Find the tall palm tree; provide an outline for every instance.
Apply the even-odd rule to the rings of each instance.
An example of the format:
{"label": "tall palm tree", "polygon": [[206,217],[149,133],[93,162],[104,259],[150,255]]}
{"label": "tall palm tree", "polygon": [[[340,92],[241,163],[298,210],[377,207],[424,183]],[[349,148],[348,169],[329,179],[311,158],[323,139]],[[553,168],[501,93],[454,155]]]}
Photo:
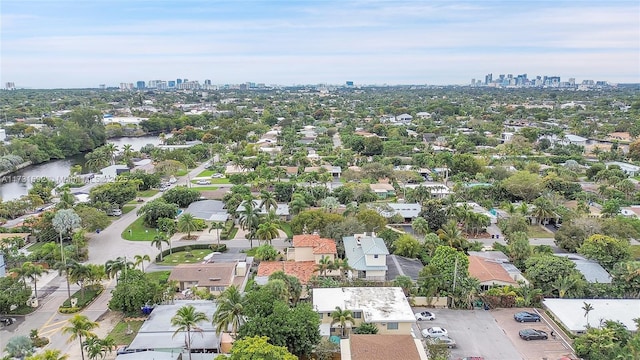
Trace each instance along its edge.
{"label": "tall palm tree", "polygon": [[115,156],[118,150],[118,146],[112,143],[108,143],[104,145],[103,144],[102,148],[107,157],[110,161],[112,166],[115,164]]}
{"label": "tall palm tree", "polygon": [[76,263],[69,271],[69,276],[72,281],[80,285],[81,289],[81,295],[84,300],[85,294],[85,285],[87,280],[91,275],[91,268],[88,266],[80,263]]}
{"label": "tall palm tree", "polygon": [[455,221],[450,221],[437,231],[439,238],[444,241],[450,246],[459,250],[464,250],[468,247],[466,238],[462,234]]}
{"label": "tall palm tree", "polygon": [[220,229],[222,229],[224,228],[224,224],[223,222],[213,221],[210,226],[209,230],[209,234],[212,230],[216,230],[218,248],[220,248]]}
{"label": "tall palm tree", "polygon": [[272,222],[265,222],[260,224],[259,223],[256,233],[258,240],[266,242],[270,244],[273,239],[278,237],[279,233],[279,226]]}
{"label": "tall palm tree", "polygon": [[20,279],[22,280],[23,286],[26,291],[27,289],[26,279],[30,269],[30,264],[32,263],[26,262],[22,264],[22,266],[11,269],[10,272],[11,272]]}
{"label": "tall palm tree", "polygon": [[110,278],[115,278],[118,283],[118,274],[129,269],[132,269],[135,265],[131,262],[126,260],[126,257],[119,257],[113,260],[108,260],[105,264],[105,271],[106,275]]}
{"label": "tall palm tree", "polygon": [[553,218],[555,214],[552,203],[546,197],[540,197],[533,201],[533,205],[535,206],[531,212],[531,215],[536,218],[537,224],[543,225],[544,221],[547,219]]}
{"label": "tall palm tree", "polygon": [[260,209],[255,207],[255,205],[251,198],[243,202],[242,209],[238,212],[240,215],[239,222],[243,230],[247,230],[247,235],[249,239],[251,249],[253,246],[253,238],[258,227],[259,219]]}
{"label": "tall palm tree", "polygon": [[36,298],[38,297],[37,288],[37,279],[48,272],[42,265],[30,263],[28,261],[29,266],[26,275],[33,283],[34,287],[34,294]]}
{"label": "tall palm tree", "polygon": [[188,305],[180,308],[171,319],[171,325],[177,327],[173,334],[174,338],[179,332],[186,332],[185,336],[185,340],[190,360],[191,360],[191,331],[202,331],[197,325],[201,322],[208,321],[208,318],[205,313],[197,311],[193,305]]}
{"label": "tall palm tree", "polygon": [[277,208],[277,201],[274,193],[269,191],[265,191],[263,190],[260,194],[260,199],[261,201],[258,207],[266,212],[268,212],[273,209],[274,210],[278,209]]}
{"label": "tall palm tree", "polygon": [[145,272],[144,263],[144,261],[148,261],[149,262],[151,261],[149,255],[145,254],[146,255],[135,255],[134,258],[134,266],[136,266],[140,265],[143,272]]}
{"label": "tall palm tree", "polygon": [[327,197],[321,201],[321,204],[324,209],[329,212],[333,212],[338,208],[340,204],[337,198],[332,196],[328,196],[330,197]]}
{"label": "tall palm tree", "polygon": [[291,202],[289,202],[289,206],[290,214],[295,215],[296,215],[308,208],[309,206],[305,199],[303,194],[298,193],[294,193],[296,194],[293,194]]}
{"label": "tall palm tree", "polygon": [[331,326],[336,325],[334,324],[339,324],[341,328],[341,337],[344,338],[345,334],[345,328],[347,323],[351,323],[351,325],[355,325],[355,320],[352,315],[352,311],[347,309],[343,310],[337,305],[335,309],[331,314],[332,319]]}
{"label": "tall palm tree", "polygon": [[216,333],[219,334],[229,329],[231,325],[231,334],[234,337],[243,322],[244,316],[245,299],[242,294],[234,284],[223,291],[217,299],[218,306],[213,316],[213,324],[216,328]]}
{"label": "tall palm tree", "polygon": [[68,325],[62,328],[63,334],[68,334],[69,338],[68,342],[78,339],[79,341],[82,359],[83,360],[86,358],[84,356],[83,343],[82,339],[97,336],[91,331],[99,326],[99,324],[90,320],[84,315],[76,314],[68,321]]}
{"label": "tall palm tree", "polygon": [[315,270],[313,271],[320,273],[321,276],[326,276],[327,271],[329,270],[333,263],[329,256],[325,256],[324,257],[324,254],[315,266]]}
{"label": "tall palm tree", "polygon": [[133,156],[133,148],[131,144],[125,144],[123,147],[123,151],[122,156],[125,163],[125,164],[129,162],[129,161]]}
{"label": "tall palm tree", "polygon": [[588,316],[591,311],[595,309],[594,308],[591,303],[584,302],[584,304],[582,308],[583,311],[584,309],[584,315],[586,319],[587,323],[587,328],[591,327],[590,326],[589,322],[589,318]]}
{"label": "tall palm tree", "polygon": [[197,223],[195,218],[192,214],[188,213],[183,213],[178,221],[177,227],[180,232],[186,232],[187,234],[187,239],[191,239],[191,233],[192,231],[196,231],[198,228]]}
{"label": "tall palm tree", "polygon": [[67,259],[64,261],[60,261],[54,264],[54,268],[58,271],[58,273],[61,277],[64,273],[66,279],[67,287],[68,299],[69,303],[71,303],[70,280],[70,273],[77,264],[74,260]]}
{"label": "tall palm tree", "polygon": [[162,244],[165,243],[170,246],[170,243],[167,237],[164,233],[159,233],[155,235],[153,241],[152,239],[151,245],[156,247],[160,252],[160,259],[161,263],[163,261],[162,250]]}

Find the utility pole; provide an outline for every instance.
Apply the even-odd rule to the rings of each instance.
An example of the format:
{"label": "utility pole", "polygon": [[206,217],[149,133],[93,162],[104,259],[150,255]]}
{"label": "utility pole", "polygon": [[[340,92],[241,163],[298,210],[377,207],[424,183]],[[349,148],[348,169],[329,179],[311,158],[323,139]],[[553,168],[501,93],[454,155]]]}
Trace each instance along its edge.
{"label": "utility pole", "polygon": [[458,266],[458,259],[457,255],[455,261],[454,266],[454,270],[453,287],[452,292],[455,292],[457,276]]}

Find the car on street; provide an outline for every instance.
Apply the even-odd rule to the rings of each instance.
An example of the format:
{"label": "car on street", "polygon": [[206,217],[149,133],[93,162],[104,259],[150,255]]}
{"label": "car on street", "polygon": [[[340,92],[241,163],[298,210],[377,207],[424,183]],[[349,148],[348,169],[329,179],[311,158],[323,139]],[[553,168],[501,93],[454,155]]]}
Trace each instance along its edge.
{"label": "car on street", "polygon": [[548,335],[545,331],[533,329],[524,329],[519,331],[519,335],[522,339],[527,341],[532,340],[546,340],[548,339]]}
{"label": "car on street", "polygon": [[514,319],[519,322],[539,322],[541,321],[541,317],[537,314],[529,312],[519,312],[515,314],[514,315]]}
{"label": "car on street", "polygon": [[434,320],[436,315],[431,312],[427,311],[421,311],[423,312],[415,313],[415,316],[418,321],[429,320]]}
{"label": "car on street", "polygon": [[220,173],[215,173],[210,176],[213,178],[224,178],[224,175]]}
{"label": "car on street", "polygon": [[15,318],[7,317],[0,317],[0,324],[2,324],[4,326],[9,326],[13,324],[16,320]]}
{"label": "car on street", "polygon": [[108,213],[109,216],[121,216],[122,214],[122,210],[118,208],[113,208],[115,209],[111,209]]}
{"label": "car on street", "polygon": [[448,336],[448,332],[445,328],[439,327],[429,327],[431,328],[423,329],[421,332],[422,336],[426,338],[433,338],[437,337]]}
{"label": "car on street", "polygon": [[197,183],[199,185],[208,185],[212,183],[208,180],[198,180]]}
{"label": "car on street", "polygon": [[451,338],[447,336],[439,336],[441,337],[429,338],[428,342],[431,344],[436,345],[440,344],[445,345],[449,348],[455,348],[456,346],[456,341]]}

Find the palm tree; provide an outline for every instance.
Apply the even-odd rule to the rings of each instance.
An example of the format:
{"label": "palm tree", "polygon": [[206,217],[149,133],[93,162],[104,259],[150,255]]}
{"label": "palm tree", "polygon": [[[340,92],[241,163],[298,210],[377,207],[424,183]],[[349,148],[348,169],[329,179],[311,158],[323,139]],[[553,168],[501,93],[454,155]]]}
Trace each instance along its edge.
{"label": "palm tree", "polygon": [[187,239],[191,239],[191,232],[194,231],[198,230],[198,228],[197,223],[195,218],[192,214],[188,213],[183,213],[180,217],[180,218],[177,225],[180,232],[186,232],[187,234]]}
{"label": "palm tree", "polygon": [[332,319],[331,326],[336,325],[334,324],[339,324],[341,328],[341,337],[344,338],[345,334],[345,328],[347,323],[351,323],[351,325],[355,325],[355,320],[352,315],[352,311],[347,309],[343,310],[337,305],[335,309],[331,314]]}
{"label": "palm tree", "polygon": [[402,288],[403,292],[404,292],[405,296],[409,296],[411,291],[415,286],[414,282],[413,281],[409,276],[401,275],[396,277],[393,281],[393,285]]}
{"label": "palm tree", "polygon": [[103,144],[102,148],[107,157],[110,161],[111,165],[115,165],[115,154],[116,154],[118,150],[118,146],[112,143],[108,143],[104,145]]}
{"label": "palm tree", "polygon": [[340,277],[343,281],[345,277],[350,271],[354,270],[349,264],[349,262],[347,258],[343,258],[345,259],[337,259],[333,262],[333,266],[330,266],[329,270],[339,270],[340,272]]}
{"label": "palm tree", "polygon": [[149,255],[145,254],[146,255],[135,255],[134,257],[135,263],[134,261],[134,266],[140,265],[143,272],[145,272],[144,263],[144,261],[148,261],[149,262],[151,261]]}
{"label": "palm tree", "polygon": [[534,208],[530,214],[535,217],[538,224],[543,225],[544,221],[548,219],[553,218],[555,214],[552,203],[548,199],[543,197],[540,197],[533,201]]}
{"label": "palm tree", "polygon": [[126,260],[126,257],[119,257],[113,260],[108,260],[105,264],[105,271],[106,275],[110,278],[115,278],[118,283],[118,273],[134,268],[134,264],[131,262]]}
{"label": "palm tree", "polygon": [[458,227],[456,221],[450,221],[437,231],[439,238],[444,241],[450,246],[459,250],[465,250],[467,247],[467,241]]}
{"label": "palm tree", "polygon": [[327,197],[321,201],[321,204],[324,209],[329,212],[332,212],[338,208],[340,204],[337,198],[332,196],[328,196],[330,197]]}
{"label": "palm tree", "polygon": [[244,201],[242,208],[238,213],[240,214],[239,222],[243,230],[248,231],[247,235],[250,242],[250,247],[253,248],[253,238],[258,227],[259,221],[259,217],[260,209],[255,207],[255,205],[252,199],[249,199]]}
{"label": "palm tree", "polygon": [[211,225],[209,229],[209,233],[213,230],[215,229],[216,231],[218,246],[218,250],[220,247],[220,235],[219,230],[224,228],[224,223],[215,221],[211,223]]}
{"label": "palm tree", "polygon": [[21,279],[25,290],[27,290],[26,278],[30,270],[30,262],[26,262],[22,264],[22,266],[11,269],[10,272],[15,274],[19,279]]}
{"label": "palm tree", "polygon": [[180,332],[186,332],[185,336],[185,340],[190,360],[191,358],[191,331],[202,331],[197,325],[201,322],[209,320],[205,313],[197,311],[193,305],[188,305],[180,308],[171,319],[171,325],[177,327],[173,335],[174,336]]}
{"label": "palm tree", "polygon": [[158,233],[154,238],[151,243],[151,245],[156,247],[160,252],[160,259],[161,263],[163,261],[162,250],[162,244],[165,243],[170,246],[170,243],[167,237],[164,233]]}
{"label": "palm tree", "polygon": [[29,357],[25,360],[68,360],[70,356],[66,354],[62,355],[60,350],[54,349],[47,349],[42,353],[32,356]]}
{"label": "palm tree", "polygon": [[329,258],[331,257],[325,256],[323,255],[319,261],[315,266],[315,272],[319,272],[321,276],[326,276],[326,273],[332,265],[333,261]]}
{"label": "palm tree", "polygon": [[91,267],[87,266],[80,263],[76,263],[69,271],[69,278],[76,283],[81,286],[81,295],[84,300],[85,294],[85,285],[86,281],[91,275]]}
{"label": "palm tree", "polygon": [[258,240],[266,242],[270,244],[273,239],[278,237],[279,233],[279,226],[272,222],[265,222],[258,225],[258,229],[256,231],[256,235]]}
{"label": "palm tree", "polygon": [[277,201],[274,193],[272,192],[262,190],[260,194],[260,198],[261,202],[260,201],[259,207],[260,209],[264,209],[265,212],[269,212],[271,209],[276,210],[277,208]]}
{"label": "palm tree", "polygon": [[557,290],[559,298],[563,298],[569,293],[577,287],[578,283],[578,278],[571,276],[565,276],[559,277],[552,283],[553,290]]}
{"label": "palm tree", "polygon": [[290,214],[295,215],[299,214],[302,211],[308,208],[309,206],[306,201],[303,194],[298,193],[294,193],[291,202],[289,202],[289,206]]}
{"label": "palm tree", "polygon": [[131,144],[125,144],[123,147],[123,152],[122,156],[125,163],[125,164],[129,162],[133,155],[133,148]]}
{"label": "palm tree", "polygon": [[429,233],[430,230],[428,222],[425,218],[421,217],[418,217],[411,221],[411,226],[415,233],[424,236]]}
{"label": "palm tree", "polygon": [[68,321],[69,325],[62,328],[63,334],[69,334],[70,336],[68,342],[73,341],[77,339],[79,340],[82,360],[84,360],[84,356],[83,343],[82,338],[96,337],[96,335],[91,331],[99,326],[99,324],[90,320],[84,315],[76,314]]}
{"label": "palm tree", "polygon": [[216,328],[216,332],[218,335],[223,332],[228,330],[231,325],[231,333],[234,338],[238,328],[242,325],[244,317],[244,311],[245,299],[242,294],[234,284],[223,291],[217,299],[218,306],[213,316],[213,324]]}
{"label": "palm tree", "polygon": [[68,298],[69,304],[71,303],[70,280],[70,273],[77,263],[72,260],[68,259],[65,261],[60,261],[53,265],[56,270],[58,270],[58,273],[61,277],[64,273],[66,279],[67,287]]}
{"label": "palm tree", "polygon": [[595,309],[594,308],[591,303],[584,302],[584,304],[582,308],[583,311],[584,309],[584,315],[586,319],[587,323],[587,328],[591,327],[590,326],[589,322],[589,318],[588,316],[591,311]]}

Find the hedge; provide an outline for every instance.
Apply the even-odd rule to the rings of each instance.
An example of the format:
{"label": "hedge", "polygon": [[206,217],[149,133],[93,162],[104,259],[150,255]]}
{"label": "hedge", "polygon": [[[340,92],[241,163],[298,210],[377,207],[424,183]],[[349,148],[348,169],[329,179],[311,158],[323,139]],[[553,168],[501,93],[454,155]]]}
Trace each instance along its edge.
{"label": "hedge", "polygon": [[226,252],[227,248],[226,244],[220,244],[220,247],[216,244],[195,244],[193,245],[187,245],[164,250],[156,256],[155,261],[160,263],[160,256],[164,257],[174,252],[179,252],[186,251],[186,248],[190,248],[191,250],[204,249],[210,249],[216,252]]}

